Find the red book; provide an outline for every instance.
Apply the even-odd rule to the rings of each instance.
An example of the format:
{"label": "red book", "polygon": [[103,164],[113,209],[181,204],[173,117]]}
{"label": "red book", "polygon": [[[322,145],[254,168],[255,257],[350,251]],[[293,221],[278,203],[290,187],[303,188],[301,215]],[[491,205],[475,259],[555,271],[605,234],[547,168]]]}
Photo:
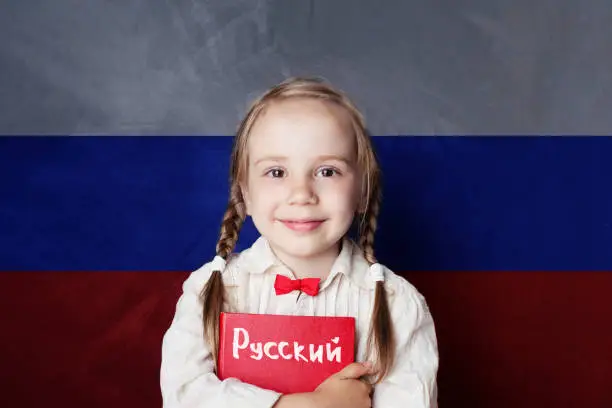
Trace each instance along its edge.
{"label": "red book", "polygon": [[220,317],[220,340],[218,370],[217,376],[222,380],[228,378],[236,378],[247,383],[286,394],[314,391],[318,385],[330,376],[354,361],[355,345],[355,318],[349,317],[293,316],[261,314],[222,313]]}

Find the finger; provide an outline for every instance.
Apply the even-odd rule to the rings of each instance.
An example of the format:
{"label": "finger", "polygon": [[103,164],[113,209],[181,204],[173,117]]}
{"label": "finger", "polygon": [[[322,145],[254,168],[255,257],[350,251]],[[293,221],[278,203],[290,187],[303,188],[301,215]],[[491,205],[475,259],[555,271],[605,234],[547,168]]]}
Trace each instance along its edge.
{"label": "finger", "polygon": [[361,364],[368,369],[368,373],[371,374],[372,374],[376,371],[372,362],[368,361],[365,362]]}
{"label": "finger", "polygon": [[363,364],[359,363],[352,363],[348,365],[338,373],[339,377],[345,379],[357,379],[360,377],[369,373],[370,369],[369,367]]}

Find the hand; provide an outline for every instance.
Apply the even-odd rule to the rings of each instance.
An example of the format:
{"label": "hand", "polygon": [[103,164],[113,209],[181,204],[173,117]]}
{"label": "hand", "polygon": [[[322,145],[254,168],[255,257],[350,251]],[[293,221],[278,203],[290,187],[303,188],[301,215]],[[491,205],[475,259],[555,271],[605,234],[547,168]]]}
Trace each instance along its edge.
{"label": "hand", "polygon": [[371,396],[372,386],[359,378],[363,376],[373,374],[371,364],[352,363],[337,373],[331,376],[318,386],[316,390],[311,394],[317,407],[322,408],[371,408]]}

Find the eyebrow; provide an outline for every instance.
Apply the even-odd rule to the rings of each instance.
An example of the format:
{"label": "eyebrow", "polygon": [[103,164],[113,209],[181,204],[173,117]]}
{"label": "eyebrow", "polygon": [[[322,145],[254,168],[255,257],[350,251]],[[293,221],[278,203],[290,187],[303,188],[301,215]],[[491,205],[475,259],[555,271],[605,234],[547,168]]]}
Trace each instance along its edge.
{"label": "eyebrow", "polygon": [[253,165],[257,165],[262,162],[268,161],[281,162],[286,160],[288,158],[281,156],[266,156],[255,161]]}
{"label": "eyebrow", "polygon": [[334,160],[343,162],[347,164],[350,164],[351,162],[350,160],[343,156],[335,155],[323,155],[325,156],[320,156],[319,155],[318,160],[323,161],[330,160]]}
{"label": "eyebrow", "polygon": [[[334,160],[343,162],[348,165],[352,162],[345,157],[337,155],[325,155],[317,157],[317,161],[321,161]],[[286,161],[288,157],[280,156],[266,156],[255,161],[253,165],[258,165],[259,163],[268,161],[281,162]]]}

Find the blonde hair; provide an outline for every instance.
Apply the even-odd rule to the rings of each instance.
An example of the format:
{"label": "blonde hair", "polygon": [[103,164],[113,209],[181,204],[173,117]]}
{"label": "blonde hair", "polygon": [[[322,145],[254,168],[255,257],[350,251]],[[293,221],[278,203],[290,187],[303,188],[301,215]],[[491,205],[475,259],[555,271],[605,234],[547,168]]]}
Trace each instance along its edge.
{"label": "blonde hair", "polygon": [[[220,235],[216,248],[216,254],[227,260],[235,247],[239,233],[246,216],[246,210],[240,186],[246,175],[248,161],[247,152],[248,137],[255,122],[270,103],[293,98],[306,98],[319,100],[334,104],[344,109],[349,116],[356,139],[358,165],[363,174],[362,186],[363,202],[360,222],[358,226],[359,236],[359,244],[367,261],[371,264],[376,263],[374,252],[374,239],[381,199],[380,188],[380,169],[362,115],[348,97],[322,80],[310,78],[291,78],[270,89],[253,103],[239,126],[232,150],[230,169],[230,187],[229,202],[222,221]],[[375,382],[379,382],[390,372],[394,359],[394,338],[387,297],[383,282],[377,282],[371,324],[368,335],[366,355],[374,357],[378,373]],[[218,355],[219,337],[219,315],[223,308],[225,291],[220,270],[214,270],[202,292],[204,337],[210,347],[216,368]]]}

